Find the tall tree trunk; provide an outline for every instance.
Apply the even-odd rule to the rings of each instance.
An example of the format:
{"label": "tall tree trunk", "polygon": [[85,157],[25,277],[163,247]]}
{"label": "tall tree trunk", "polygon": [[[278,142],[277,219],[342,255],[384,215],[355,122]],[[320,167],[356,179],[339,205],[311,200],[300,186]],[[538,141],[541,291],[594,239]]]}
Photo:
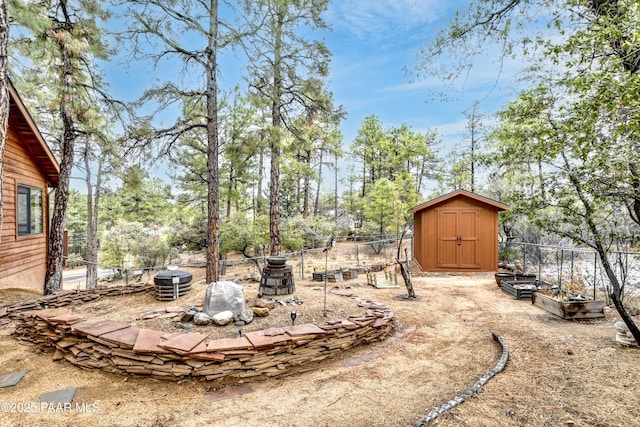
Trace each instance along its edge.
{"label": "tall tree trunk", "polygon": [[103,165],[103,158],[99,159],[96,175],[95,192],[92,182],[92,177],[89,158],[90,144],[86,143],[84,157],[86,174],[87,192],[87,237],[85,249],[86,255],[86,288],[91,289],[97,287],[98,265],[97,266],[99,245],[98,236],[98,218],[102,169]]}
{"label": "tall tree trunk", "polygon": [[[303,210],[302,215],[305,219],[309,217],[310,211],[310,174],[305,172],[303,179]],[[308,170],[310,170],[311,164],[311,152],[306,152],[305,162]]]}
{"label": "tall tree trunk", "polygon": [[96,288],[96,281],[91,279],[98,275],[96,274],[97,270],[95,265],[91,259],[94,256],[90,242],[90,236],[92,236],[94,232],[93,211],[93,194],[92,177],[89,158],[90,154],[90,143],[86,140],[84,153],[85,179],[87,190],[86,202],[87,204],[87,233],[85,246],[86,268],[86,289]]}
{"label": "tall tree trunk", "polygon": [[262,212],[263,205],[262,194],[263,180],[264,158],[264,148],[261,146],[259,150],[258,173],[257,191],[255,204],[255,208],[254,219]]}
{"label": "tall tree trunk", "polygon": [[637,163],[633,162],[629,162],[629,169],[631,177],[630,182],[631,188],[633,189],[632,193],[631,200],[626,203],[631,219],[638,225],[640,225],[640,171],[638,170]]}
{"label": "tall tree trunk", "polygon": [[8,72],[7,62],[8,64],[7,48],[9,36],[9,27],[7,7],[7,0],[0,0],[0,231],[3,223],[3,200],[2,196],[3,180],[3,163],[7,134],[8,120],[10,103],[9,96],[7,70]]}
{"label": "tall tree trunk", "polygon": [[207,150],[208,186],[208,222],[207,245],[206,279],[208,283],[216,282],[219,278],[219,194],[218,133],[217,116],[218,112],[217,97],[218,88],[216,75],[217,69],[218,29],[218,0],[210,0],[210,17],[207,54],[207,86],[206,90],[207,106],[207,130],[208,146]]}
{"label": "tall tree trunk", "polygon": [[320,196],[322,180],[323,153],[324,150],[321,147],[319,150],[319,157],[318,174],[316,190],[314,206],[314,215],[318,215],[320,211]]}
{"label": "tall tree trunk", "polygon": [[233,172],[233,168],[231,165],[230,167],[228,179],[229,180],[228,185],[228,191],[226,205],[226,217],[229,218],[231,214],[232,196],[233,191],[234,189]]}
{"label": "tall tree trunk", "polygon": [[334,224],[336,224],[337,226],[338,220],[338,161],[339,157],[337,152],[336,151],[335,155],[334,174],[335,172],[334,191]]}
{"label": "tall tree trunk", "polygon": [[285,5],[279,5],[277,13],[274,37],[273,86],[273,92],[271,111],[272,124],[270,141],[271,151],[270,192],[270,247],[269,251],[272,256],[280,255],[281,250],[280,213],[279,195],[280,191],[280,144],[282,121],[281,115],[283,83],[282,72],[283,61],[281,56],[282,54],[283,37],[281,29],[284,27]]}
{"label": "tall tree trunk", "polygon": [[[280,223],[280,206],[279,201],[280,171],[279,165],[280,149],[277,129],[279,124],[279,114],[275,112],[274,123],[271,139],[271,153],[270,184],[270,247],[269,252],[271,256],[279,255],[281,250]],[[274,102],[274,111],[279,109]]]}
{"label": "tall tree trunk", "polygon": [[44,285],[44,295],[54,294],[60,290],[62,280],[64,227],[68,198],[70,177],[73,164],[75,136],[75,129],[72,111],[74,102],[73,87],[73,67],[69,50],[67,46],[63,44],[61,39],[60,44],[63,66],[63,93],[61,101],[61,114],[63,129],[59,183],[55,193],[55,200],[54,209],[49,236],[49,256]]}

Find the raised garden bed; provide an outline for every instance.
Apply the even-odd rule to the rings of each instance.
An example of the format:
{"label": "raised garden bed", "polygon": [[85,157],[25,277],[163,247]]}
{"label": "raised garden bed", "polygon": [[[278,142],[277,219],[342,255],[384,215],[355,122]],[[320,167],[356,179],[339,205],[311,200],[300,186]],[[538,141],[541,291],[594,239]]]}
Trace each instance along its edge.
{"label": "raised garden bed", "polygon": [[501,289],[506,293],[510,295],[514,298],[519,300],[524,299],[532,299],[532,294],[538,290],[538,282],[534,280],[535,281],[515,281],[511,280],[509,281],[501,281]]}
{"label": "raised garden bed", "polygon": [[533,304],[564,319],[591,319],[604,317],[604,302],[600,300],[574,301],[560,301],[539,292],[533,292],[531,298]]}

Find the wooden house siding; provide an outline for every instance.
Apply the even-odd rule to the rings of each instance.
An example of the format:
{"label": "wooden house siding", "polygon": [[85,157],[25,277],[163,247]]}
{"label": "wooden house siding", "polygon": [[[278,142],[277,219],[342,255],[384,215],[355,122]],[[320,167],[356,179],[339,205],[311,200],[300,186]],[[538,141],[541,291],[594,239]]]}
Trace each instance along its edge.
{"label": "wooden house siding", "polygon": [[498,262],[498,212],[507,208],[506,206],[464,191],[457,191],[409,210],[414,213],[414,257],[420,265],[423,271],[442,272],[467,272],[496,271]]}
{"label": "wooden house siding", "polygon": [[[0,288],[13,287],[26,287],[42,289],[47,261],[48,224],[46,220],[48,217],[46,208],[47,204],[48,185],[38,168],[32,155],[20,143],[18,135],[10,127],[5,149],[3,175],[3,193],[4,213],[0,246]],[[42,190],[43,221],[41,234],[18,236],[16,215],[17,209],[16,202],[17,186],[22,184]]]}
{"label": "wooden house siding", "polygon": [[[48,203],[49,188],[57,186],[59,175],[59,167],[12,84],[9,82],[10,104],[7,138],[3,160],[2,179],[3,221],[0,230],[0,288],[18,287],[23,288],[43,289],[48,257],[49,210]],[[17,204],[18,185],[39,189],[42,195],[41,233],[22,235],[18,233]]]}

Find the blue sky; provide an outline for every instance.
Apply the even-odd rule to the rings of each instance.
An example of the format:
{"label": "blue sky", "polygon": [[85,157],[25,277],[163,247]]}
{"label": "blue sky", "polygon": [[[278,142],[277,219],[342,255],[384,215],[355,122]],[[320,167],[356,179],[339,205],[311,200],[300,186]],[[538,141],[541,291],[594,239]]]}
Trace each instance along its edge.
{"label": "blue sky", "polygon": [[[345,149],[350,146],[363,119],[370,114],[377,115],[386,128],[395,127],[405,123],[418,132],[436,128],[443,143],[441,149],[442,156],[466,138],[464,111],[470,108],[476,100],[480,100],[479,112],[487,114],[495,112],[514,94],[512,77],[518,66],[508,62],[502,68],[502,73],[496,85],[498,55],[486,55],[478,59],[464,81],[457,82],[449,101],[441,101],[437,95],[444,89],[444,83],[436,76],[415,82],[406,71],[415,65],[420,48],[432,41],[438,31],[446,25],[458,7],[467,7],[469,2],[446,2],[435,0],[333,0],[324,16],[332,30],[320,34],[332,53],[331,69],[328,82],[329,90],[333,92],[335,105],[344,105],[348,117],[341,124]],[[122,67],[107,68],[108,77],[116,95],[132,100],[139,96],[149,81],[150,70],[131,63],[128,70]],[[223,54],[221,80],[223,85],[231,86],[237,82],[237,64],[225,64]],[[334,186],[327,177],[326,187]],[[446,64],[447,58],[441,58]]]}
{"label": "blue sky", "polygon": [[[467,2],[445,2],[434,0],[345,0],[334,2],[325,16],[334,29],[325,39],[333,55],[330,83],[336,102],[345,106],[348,114],[341,128],[348,146],[355,136],[364,117],[371,114],[377,115],[385,126],[394,127],[406,123],[416,131],[423,131],[429,128],[437,130],[444,143],[443,149],[447,150],[464,138],[466,120],[463,114],[477,100],[482,101],[479,108],[480,112],[490,113],[495,111],[513,94],[511,72],[514,64],[506,63],[496,86],[498,74],[497,53],[494,59],[489,55],[478,59],[465,81],[458,81],[451,93],[451,101],[441,101],[438,95],[444,88],[444,83],[436,76],[425,80],[415,81],[404,70],[415,66],[420,48],[432,41],[439,29],[444,28],[455,11],[456,5],[467,7]],[[441,58],[445,64],[448,58]]]}

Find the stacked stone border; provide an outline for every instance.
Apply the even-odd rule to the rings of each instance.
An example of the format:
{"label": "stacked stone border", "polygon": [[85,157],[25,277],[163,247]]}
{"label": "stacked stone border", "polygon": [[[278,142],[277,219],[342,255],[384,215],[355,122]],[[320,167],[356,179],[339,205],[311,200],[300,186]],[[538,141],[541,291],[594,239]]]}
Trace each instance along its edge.
{"label": "stacked stone border", "polygon": [[362,344],[383,340],[392,331],[394,314],[384,303],[367,300],[343,291],[332,291],[332,293],[352,299],[365,310],[365,315],[353,316],[319,325],[307,324],[249,332],[239,338],[210,340],[198,332],[165,333],[110,320],[90,322],[64,307],[104,297],[151,291],[155,288],[151,283],[127,286],[62,292],[58,294],[4,308],[0,312],[0,318],[9,317],[16,323],[15,336],[23,344],[54,348],[53,360],[64,360],[80,368],[95,369],[125,375],[137,375],[175,381],[187,378],[203,378],[207,380],[251,381],[296,374],[314,369],[310,364],[321,361]]}
{"label": "stacked stone border", "polygon": [[506,365],[509,357],[509,349],[508,345],[501,335],[497,331],[493,331],[492,335],[495,341],[499,343],[502,349],[502,353],[498,362],[494,368],[490,370],[471,387],[464,393],[449,401],[419,420],[410,427],[421,427],[426,425],[437,418],[475,395],[479,390],[488,380],[502,371]]}

